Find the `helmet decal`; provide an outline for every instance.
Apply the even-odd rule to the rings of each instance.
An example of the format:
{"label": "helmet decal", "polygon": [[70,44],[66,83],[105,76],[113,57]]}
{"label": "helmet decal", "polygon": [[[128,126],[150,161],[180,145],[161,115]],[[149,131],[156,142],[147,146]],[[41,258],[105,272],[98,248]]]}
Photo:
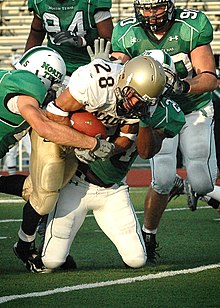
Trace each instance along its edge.
{"label": "helmet decal", "polygon": [[38,76],[47,89],[55,82],[59,83],[63,81],[65,77],[66,72],[66,68],[65,63],[60,54],[51,48],[42,46],[34,47],[27,51],[15,65],[15,68],[18,69],[28,70]]}

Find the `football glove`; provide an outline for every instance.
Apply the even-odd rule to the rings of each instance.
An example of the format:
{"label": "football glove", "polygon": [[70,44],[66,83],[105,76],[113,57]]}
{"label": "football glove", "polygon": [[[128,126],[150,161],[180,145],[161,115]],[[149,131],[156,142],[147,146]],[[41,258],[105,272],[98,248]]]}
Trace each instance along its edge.
{"label": "football glove", "polygon": [[81,161],[87,164],[97,159],[101,159],[103,160],[107,159],[113,155],[115,147],[114,144],[107,141],[103,139],[99,139],[99,137],[96,137],[97,141],[97,143],[94,149],[92,150],[84,149],[80,149],[76,148],[74,151],[77,158]]}
{"label": "football glove", "polygon": [[53,38],[54,38],[54,43],[56,44],[60,44],[68,42],[69,43],[73,46],[78,48],[86,46],[86,42],[85,39],[80,36],[79,36],[74,33],[70,31],[61,31],[63,32],[56,33]]}
{"label": "football glove", "polygon": [[109,42],[108,40],[105,47],[105,40],[102,38],[98,39],[95,39],[94,44],[94,54],[91,47],[89,46],[87,46],[87,51],[90,57],[90,58],[92,62],[94,59],[101,59],[108,60],[109,62],[109,57],[111,46],[110,40]]}
{"label": "football glove", "polygon": [[183,93],[188,93],[190,89],[190,86],[188,82],[184,80],[182,80],[177,76],[176,75],[176,80],[174,84],[173,91],[173,93],[177,95],[181,95]]}
{"label": "football glove", "polygon": [[47,106],[51,101],[53,101],[64,91],[65,87],[63,84],[59,83],[54,83],[48,90],[45,98],[43,102],[43,106]]}

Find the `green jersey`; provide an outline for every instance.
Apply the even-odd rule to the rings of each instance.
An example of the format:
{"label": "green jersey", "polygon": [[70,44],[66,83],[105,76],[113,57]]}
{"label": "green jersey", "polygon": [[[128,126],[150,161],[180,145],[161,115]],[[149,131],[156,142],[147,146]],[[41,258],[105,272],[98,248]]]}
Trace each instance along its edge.
{"label": "green jersey", "polygon": [[48,41],[47,45],[57,51],[64,59],[67,69],[67,75],[71,75],[72,72],[76,70],[79,66],[87,64],[90,62],[90,58],[87,52],[87,48],[85,47],[80,48],[74,47],[69,43],[55,44],[53,37],[56,33],[63,31],[70,31],[75,33],[80,36],[84,37],[89,45],[93,47],[94,41],[98,36],[94,15],[99,10],[109,10],[112,5],[112,0],[65,0],[63,3],[55,0],[28,0],[28,7],[30,11],[34,11],[42,21],[47,34]]}
{"label": "green jersey", "polygon": [[[121,185],[124,178],[131,167],[132,164],[138,155],[135,143],[135,141],[131,148],[122,153],[113,156],[107,160],[97,160],[89,164],[90,169],[106,184],[115,183]],[[143,127],[150,126],[154,128],[161,129],[165,132],[168,137],[173,137],[179,133],[185,123],[185,117],[179,106],[173,101],[165,99],[159,103],[151,117],[144,118],[140,121],[139,125]]]}
{"label": "green jersey", "polygon": [[[209,20],[203,12],[185,9],[175,9],[175,20],[165,36],[159,40],[150,32],[145,31],[141,26],[137,19],[133,17],[120,21],[113,30],[112,41],[112,47],[113,51],[125,53],[127,55],[132,58],[139,55],[146,50],[157,49],[163,50],[170,54],[175,64],[176,70],[180,78],[192,78],[195,74],[190,59],[190,52],[198,46],[209,44],[213,38],[213,29]],[[211,99],[211,92],[207,92],[202,94],[182,94],[181,96],[173,95],[172,98],[178,103],[185,114],[192,112],[194,110],[198,110],[206,105]]]}
{"label": "green jersey", "polygon": [[22,70],[11,70],[13,71],[0,70],[0,124],[0,158],[4,157],[8,150],[23,137],[26,133],[30,126],[22,117],[21,115],[17,113],[9,110],[14,109],[8,107],[8,101],[13,97],[19,95],[26,95],[30,96],[34,98],[41,104],[42,104],[46,94],[46,89],[38,77],[32,73],[28,71]]}

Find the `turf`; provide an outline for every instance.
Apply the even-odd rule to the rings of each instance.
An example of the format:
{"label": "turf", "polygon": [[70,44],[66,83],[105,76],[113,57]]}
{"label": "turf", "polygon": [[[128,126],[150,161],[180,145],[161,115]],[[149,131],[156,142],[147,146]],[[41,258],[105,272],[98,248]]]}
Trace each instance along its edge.
{"label": "turf", "polygon": [[[12,247],[17,238],[17,234],[20,224],[23,203],[11,203],[5,200],[6,195],[0,195],[0,241],[1,245],[0,268],[0,304],[2,301],[4,307],[108,307],[145,307],[149,308],[182,307],[186,308],[213,307],[220,307],[220,288],[219,284],[220,274],[220,239],[219,234],[220,216],[215,209],[205,207],[204,203],[200,202],[197,210],[193,213],[187,208],[185,195],[180,197],[170,203],[162,218],[157,237],[160,247],[160,256],[158,264],[154,266],[147,265],[143,268],[134,270],[130,269],[125,269],[115,247],[98,227],[93,217],[87,217],[72,246],[71,252],[77,264],[77,270],[72,272],[65,272],[59,271],[49,274],[32,274],[27,272],[22,263],[17,260],[12,251]],[[140,223],[143,224],[143,202],[146,192],[146,188],[131,188],[131,195]],[[197,272],[198,267],[205,270]],[[190,270],[195,268],[195,273]],[[21,295],[20,299],[15,295]],[[4,296],[15,296],[10,298]],[[208,267],[214,265],[212,269]]]}

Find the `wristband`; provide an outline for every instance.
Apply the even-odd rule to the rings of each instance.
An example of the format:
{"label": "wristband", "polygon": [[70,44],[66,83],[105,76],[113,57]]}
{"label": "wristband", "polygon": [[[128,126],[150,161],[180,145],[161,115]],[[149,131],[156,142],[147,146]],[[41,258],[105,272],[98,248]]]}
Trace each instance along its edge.
{"label": "wristband", "polygon": [[120,132],[119,136],[122,137],[127,137],[129,140],[134,141],[136,140],[137,136],[137,134],[126,133]]}
{"label": "wristband", "polygon": [[190,85],[187,81],[183,80],[182,83],[183,81],[183,88],[182,93],[188,93],[190,89]]}
{"label": "wristband", "polygon": [[61,116],[67,117],[69,114],[69,112],[64,111],[58,107],[56,105],[54,101],[52,101],[47,105],[46,110],[51,113],[56,115]]}

